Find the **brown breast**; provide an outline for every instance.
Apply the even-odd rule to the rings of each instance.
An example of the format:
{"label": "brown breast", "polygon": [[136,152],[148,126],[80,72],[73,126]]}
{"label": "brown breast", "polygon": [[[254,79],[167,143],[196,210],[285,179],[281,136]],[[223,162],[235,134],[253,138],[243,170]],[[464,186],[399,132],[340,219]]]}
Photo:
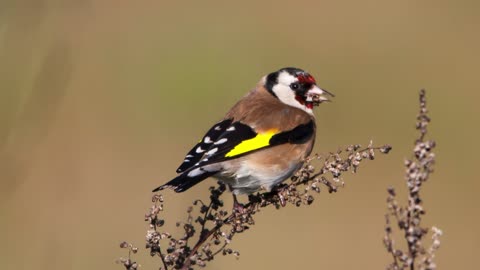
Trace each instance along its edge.
{"label": "brown breast", "polygon": [[251,91],[236,104],[233,107],[225,117],[225,119],[233,118],[234,120],[247,124],[253,128],[258,132],[260,132],[281,127],[279,132],[290,130],[301,124],[305,124],[312,120],[315,121],[314,116],[300,109],[287,105],[283,103],[267,91],[263,86],[259,85],[255,89]]}

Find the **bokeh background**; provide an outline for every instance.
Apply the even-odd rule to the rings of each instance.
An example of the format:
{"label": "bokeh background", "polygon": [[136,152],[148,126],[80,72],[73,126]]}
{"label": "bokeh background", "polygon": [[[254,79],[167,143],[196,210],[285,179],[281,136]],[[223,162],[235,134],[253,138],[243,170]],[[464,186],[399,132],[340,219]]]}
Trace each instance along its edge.
{"label": "bokeh background", "polygon": [[[285,66],[295,66],[311,71],[321,86],[336,94],[335,102],[321,106],[316,112],[319,127],[315,152],[335,151],[339,146],[355,143],[367,144],[371,138],[377,144],[391,143],[394,148],[391,154],[362,165],[358,174],[345,176],[346,188],[335,194],[322,193],[312,206],[299,209],[291,207],[278,211],[270,209],[257,216],[255,227],[234,239],[232,247],[241,251],[241,258],[222,257],[209,264],[208,269],[382,269],[391,260],[382,245],[386,190],[391,185],[404,192],[403,159],[409,157],[415,136],[414,126],[419,88],[426,88],[432,118],[431,135],[438,143],[436,172],[423,190],[426,212],[425,225],[435,225],[443,229],[442,246],[436,257],[440,269],[470,269],[477,265],[480,250],[479,181],[478,177],[479,145],[480,2],[476,1],[409,0],[403,1],[368,0],[364,1],[221,1],[3,0],[0,4],[0,260],[2,269],[122,269],[113,261],[127,252],[117,247],[124,239],[141,247],[135,258],[146,269],[158,269],[159,259],[151,259],[143,248],[146,226],[142,218],[150,204],[151,189],[173,177],[177,166],[194,142],[265,74]],[[206,197],[210,180],[183,194],[166,193],[167,223],[185,217],[185,207],[195,198]]]}

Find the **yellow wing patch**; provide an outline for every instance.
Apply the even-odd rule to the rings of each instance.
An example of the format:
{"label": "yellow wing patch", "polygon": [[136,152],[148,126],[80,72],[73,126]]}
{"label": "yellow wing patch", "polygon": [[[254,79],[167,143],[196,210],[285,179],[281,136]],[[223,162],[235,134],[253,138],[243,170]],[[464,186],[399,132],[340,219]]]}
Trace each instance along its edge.
{"label": "yellow wing patch", "polygon": [[268,146],[269,144],[270,139],[279,131],[275,129],[271,129],[263,133],[257,134],[254,138],[243,141],[226,154],[225,157],[233,157],[239,155]]}

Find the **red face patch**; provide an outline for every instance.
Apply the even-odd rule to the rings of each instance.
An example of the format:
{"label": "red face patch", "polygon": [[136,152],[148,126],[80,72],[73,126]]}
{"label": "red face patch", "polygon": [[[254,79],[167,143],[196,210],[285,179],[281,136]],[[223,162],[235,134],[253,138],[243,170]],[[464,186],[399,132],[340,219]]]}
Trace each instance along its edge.
{"label": "red face patch", "polygon": [[299,83],[304,84],[316,84],[316,82],[314,78],[310,75],[307,73],[300,73],[302,74],[298,74],[297,76]]}
{"label": "red face patch", "polygon": [[313,103],[308,102],[308,104],[305,100],[305,98],[297,95],[296,94],[295,98],[299,103],[306,106],[307,108],[312,109],[313,109]]}

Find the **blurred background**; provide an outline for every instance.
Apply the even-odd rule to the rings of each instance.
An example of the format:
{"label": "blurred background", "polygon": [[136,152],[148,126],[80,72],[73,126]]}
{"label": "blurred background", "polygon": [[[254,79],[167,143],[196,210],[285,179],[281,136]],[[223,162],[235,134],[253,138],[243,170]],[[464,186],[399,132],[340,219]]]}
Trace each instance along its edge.
{"label": "blurred background", "polygon": [[[391,1],[377,0],[355,1],[190,1],[26,0],[22,1],[4,0],[0,3],[0,259],[3,269],[122,269],[114,260],[127,254],[118,244],[125,240],[137,245],[141,252],[134,257],[146,270],[160,267],[159,258],[152,259],[143,248],[147,224],[142,220],[150,204],[151,190],[171,178],[184,155],[212,124],[216,121],[265,74],[286,66],[300,67],[314,74],[320,86],[336,94],[334,102],[320,106],[316,111],[319,127],[315,152],[335,151],[340,146],[356,143],[367,145],[371,138],[378,145],[389,143],[394,147],[392,153],[361,165],[358,175],[345,175],[346,187],[336,194],[322,193],[310,207],[265,210],[256,217],[256,225],[249,231],[236,237],[231,247],[241,252],[241,258],[220,257],[208,265],[209,269],[384,269],[390,258],[383,247],[386,188],[392,185],[405,195],[403,160],[410,155],[416,133],[414,129],[419,88],[426,88],[432,122],[429,133],[438,143],[436,172],[425,186],[422,194],[427,212],[423,225],[440,227],[445,233],[437,257],[438,269],[466,269],[478,264],[474,256],[480,252],[480,235],[478,157],[480,77],[479,1]],[[206,197],[210,179],[180,195],[166,190],[167,226],[184,217],[186,208],[194,198]]]}

